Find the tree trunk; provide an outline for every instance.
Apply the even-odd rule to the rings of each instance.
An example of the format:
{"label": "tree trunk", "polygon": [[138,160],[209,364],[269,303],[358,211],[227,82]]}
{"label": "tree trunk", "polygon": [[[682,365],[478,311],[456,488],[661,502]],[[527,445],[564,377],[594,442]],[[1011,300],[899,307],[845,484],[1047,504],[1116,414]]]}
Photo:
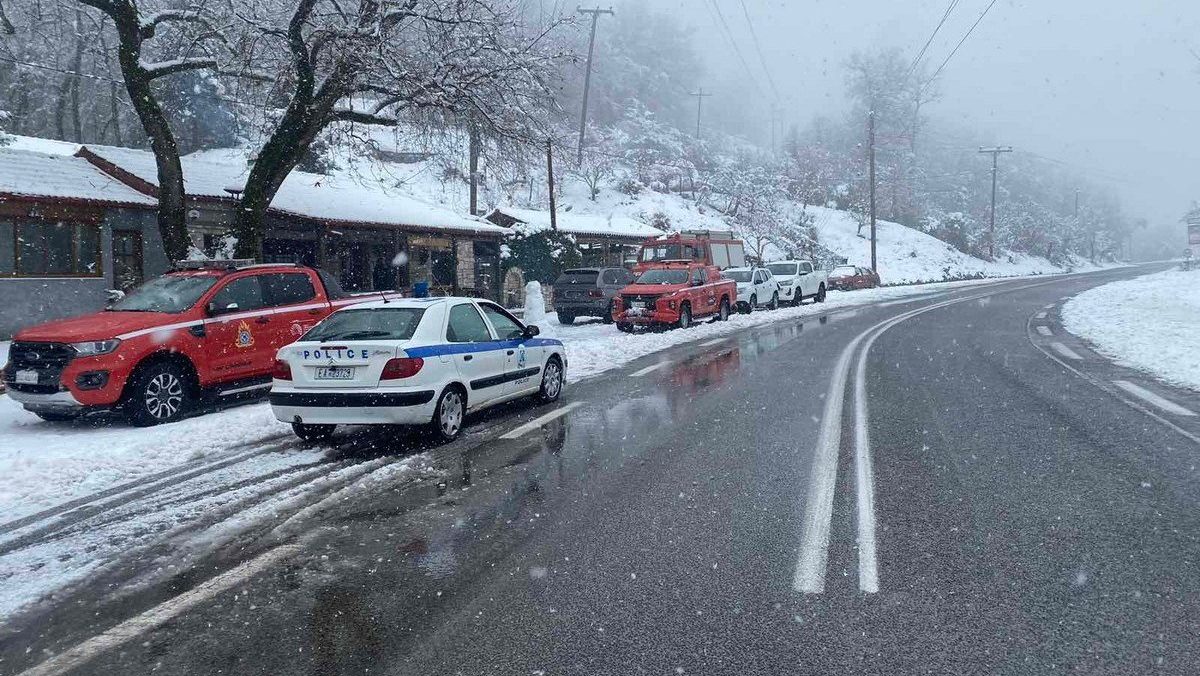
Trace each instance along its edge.
{"label": "tree trunk", "polygon": [[76,9],[74,25],[76,34],[75,49],[71,67],[72,73],[69,77],[70,110],[74,136],[73,140],[81,143],[84,139],[81,116],[81,102],[80,98],[81,79],[79,74],[82,70],[83,59],[85,44],[83,33],[83,13]]}
{"label": "tree trunk", "polygon": [[169,260],[185,258],[190,241],[187,233],[184,184],[177,142],[162,108],[150,87],[152,80],[138,62],[140,53],[139,21],[135,11],[128,16],[113,17],[121,38],[118,54],[127,93],[148,138],[156,160],[158,183],[158,225],[164,249]]}
{"label": "tree trunk", "polygon": [[262,147],[246,182],[235,217],[233,233],[236,238],[235,252],[238,257],[260,260],[262,256],[262,245],[265,233],[265,215],[283,181],[305,155],[315,138],[331,119],[332,109],[339,97],[319,94],[310,104],[295,100],[289,107],[274,132]]}

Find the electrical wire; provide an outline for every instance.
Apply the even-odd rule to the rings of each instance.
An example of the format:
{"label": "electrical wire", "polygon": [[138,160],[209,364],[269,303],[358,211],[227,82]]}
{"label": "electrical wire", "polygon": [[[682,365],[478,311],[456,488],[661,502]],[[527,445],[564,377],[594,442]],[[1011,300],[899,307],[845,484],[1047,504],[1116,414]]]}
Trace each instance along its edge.
{"label": "electrical wire", "polygon": [[723,28],[722,36],[731,47],[741,64],[753,88],[762,96],[764,93],[747,62],[738,45],[735,37],[719,6],[717,0],[706,0],[706,7],[708,7],[711,15],[717,20],[719,24],[718,29]]}
{"label": "electrical wire", "polygon": [[779,99],[779,92],[772,77],[761,47],[761,44],[756,33],[753,22],[746,6],[745,0],[739,0],[758,57],[768,83],[777,102]]}
{"label": "electrical wire", "polygon": [[905,76],[906,81],[910,77],[937,35],[946,22],[948,18],[957,5],[960,0],[951,0],[940,20],[923,46],[910,65]]}
{"label": "electrical wire", "polygon": [[992,0],[974,23],[930,78],[928,78],[922,88],[923,89],[933,82],[973,32],[996,3],[997,0]]}

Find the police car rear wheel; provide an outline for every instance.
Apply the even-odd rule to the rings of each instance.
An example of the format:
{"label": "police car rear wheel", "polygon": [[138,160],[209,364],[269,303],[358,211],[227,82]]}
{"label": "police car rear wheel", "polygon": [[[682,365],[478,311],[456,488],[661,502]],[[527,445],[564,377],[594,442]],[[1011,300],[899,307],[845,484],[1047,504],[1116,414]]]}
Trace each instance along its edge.
{"label": "police car rear wheel", "polygon": [[294,432],[297,437],[304,441],[312,441],[330,438],[337,427],[333,424],[315,424],[293,423],[292,426]]}
{"label": "police car rear wheel", "polygon": [[450,387],[443,392],[435,409],[431,426],[435,435],[444,441],[452,441],[460,434],[465,413],[465,406],[463,396],[460,390],[454,387]]}
{"label": "police car rear wheel", "polygon": [[539,398],[545,402],[552,402],[558,399],[561,394],[564,377],[563,370],[560,363],[555,357],[548,361],[543,373],[542,383],[539,392]]}

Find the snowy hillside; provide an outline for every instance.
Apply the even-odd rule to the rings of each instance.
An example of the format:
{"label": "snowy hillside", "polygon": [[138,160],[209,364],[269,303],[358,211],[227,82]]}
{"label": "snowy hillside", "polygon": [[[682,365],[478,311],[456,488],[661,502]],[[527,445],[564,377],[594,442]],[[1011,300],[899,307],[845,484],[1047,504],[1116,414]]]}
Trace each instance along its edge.
{"label": "snowy hillside", "polygon": [[[1002,254],[995,263],[972,257],[929,235],[899,224],[877,220],[877,254],[879,271],[885,284],[901,284],[978,277],[993,277],[1056,273],[1067,271],[1043,258],[1019,254]],[[562,211],[608,217],[624,216],[669,229],[727,229],[733,226],[714,208],[695,202],[689,193],[664,193],[646,189],[632,196],[604,186],[593,201],[585,184],[567,172],[559,181],[558,208]],[[460,166],[444,147],[427,159],[411,163],[342,161],[340,172],[356,175],[359,180],[382,180],[423,200],[463,211],[468,208],[468,189],[465,166]],[[856,234],[858,227],[854,213],[821,207],[792,204],[793,213],[803,211],[811,216],[821,245],[846,258],[849,263],[868,267],[870,263],[870,244],[866,227],[861,238]],[[506,205],[542,209],[547,208],[544,173],[526,177],[521,190],[485,171],[485,184],[481,190],[480,208]],[[1082,270],[1094,267],[1081,259],[1071,270]],[[457,155],[457,143],[450,143],[452,155]],[[771,258],[783,257],[778,251]]]}

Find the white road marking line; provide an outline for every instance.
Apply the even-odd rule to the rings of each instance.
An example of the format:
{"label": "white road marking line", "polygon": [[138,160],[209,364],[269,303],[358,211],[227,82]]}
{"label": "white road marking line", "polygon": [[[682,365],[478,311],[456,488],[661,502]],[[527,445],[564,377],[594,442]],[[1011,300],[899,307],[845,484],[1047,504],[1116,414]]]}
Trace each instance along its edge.
{"label": "white road marking line", "polygon": [[1036,319],[1045,319],[1047,316],[1047,312],[1043,311],[1042,312],[1038,312],[1035,316]]}
{"label": "white road marking line", "polygon": [[714,345],[725,342],[728,338],[720,338],[716,339],[713,339],[700,344],[699,347],[706,347]]}
{"label": "white road marking line", "polygon": [[564,415],[574,409],[582,406],[583,402],[573,402],[522,425],[501,436],[500,439],[515,439],[536,429],[555,419]]}
{"label": "white road marking line", "polygon": [[804,520],[800,551],[793,582],[794,590],[804,593],[820,593],[824,591],[826,567],[836,480],[837,459],[840,446],[844,394],[850,361],[854,352],[866,332],[852,340],[839,357],[826,396],[825,406],[815,450]]}
{"label": "white road marking line", "polygon": [[652,372],[666,367],[672,364],[670,361],[664,361],[641,369],[632,373],[631,377],[639,377],[644,376]]}
{"label": "white road marking line", "polygon": [[18,676],[38,676],[61,673],[78,668],[101,654],[123,645],[157,628],[201,603],[245,582],[285,558],[300,553],[300,545],[284,545],[269,551],[260,556],[202,583],[191,590],[168,600],[23,672]]}
{"label": "white road marking line", "polygon": [[[822,593],[824,589],[838,456],[841,439],[842,412],[851,359],[855,350],[865,337],[877,331],[876,336],[902,321],[941,308],[1001,293],[1013,292],[1058,283],[1052,280],[951,299],[906,312],[879,323],[856,336],[842,352],[835,366],[826,397],[825,407],[814,455],[810,484],[807,496],[800,550],[792,588],[802,593]],[[858,497],[860,566],[860,589],[872,593],[878,591],[878,580],[873,505],[873,475],[869,457],[869,445],[862,446],[862,461],[858,461],[859,449],[856,444],[856,471],[861,492]],[[868,442],[864,407],[861,439]]]}
{"label": "white road marking line", "polygon": [[1190,417],[1197,416],[1194,412],[1160,396],[1153,392],[1125,380],[1114,380],[1113,384],[1121,389],[1166,412],[1176,415]]}
{"label": "white road marking line", "polygon": [[876,525],[874,505],[873,472],[870,449],[869,426],[869,412],[865,379],[867,356],[876,338],[889,327],[885,326],[869,338],[860,353],[855,378],[855,427],[856,507],[858,532],[859,587],[862,592],[875,593],[879,591],[878,568],[876,546]]}
{"label": "white road marking line", "polygon": [[1053,331],[1047,326],[1043,325],[1039,325],[1035,327],[1038,333],[1043,336],[1053,336]]}
{"label": "white road marking line", "polygon": [[1073,360],[1082,360],[1083,358],[1073,350],[1062,343],[1056,341],[1050,343],[1050,347],[1061,356]]}

